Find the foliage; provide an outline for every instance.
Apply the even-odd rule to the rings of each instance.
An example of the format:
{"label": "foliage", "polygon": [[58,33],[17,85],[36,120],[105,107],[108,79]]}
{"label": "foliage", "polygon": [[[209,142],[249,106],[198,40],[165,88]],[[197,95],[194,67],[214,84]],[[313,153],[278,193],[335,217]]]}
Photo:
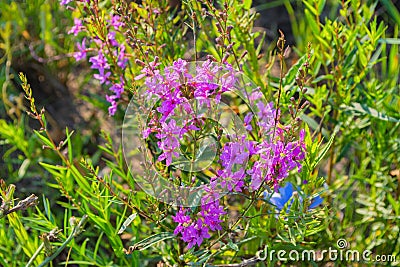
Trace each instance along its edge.
{"label": "foliage", "polygon": [[[154,266],[158,263],[168,266],[244,266],[254,264],[261,266],[319,265],[318,260],[300,261],[280,260],[276,254],[263,260],[259,257],[262,250],[308,251],[340,247],[338,239],[345,239],[348,250],[371,251],[373,260],[376,255],[400,256],[400,153],[400,97],[398,54],[399,10],[389,1],[326,1],[322,0],[274,1],[258,6],[256,1],[165,1],[72,1],[36,0],[31,2],[3,1],[0,5],[0,80],[2,85],[0,131],[1,178],[0,235],[0,265],[9,266],[81,265],[100,266]],[[94,138],[80,129],[66,128],[61,141],[53,137],[51,116],[38,105],[37,88],[31,88],[25,74],[17,74],[17,60],[46,63],[53,73],[78,72],[82,85],[96,86],[96,91],[79,90],[76,94],[97,112],[110,112],[107,120],[121,126],[130,99],[138,99],[145,82],[139,78],[150,77],[152,72],[173,66],[180,58],[196,61],[210,60],[225,66],[232,66],[247,76],[280,111],[280,117],[274,116],[271,121],[275,128],[293,127],[291,138],[298,138],[297,130],[304,129],[305,158],[301,162],[301,172],[292,171],[275,185],[269,184],[263,191],[235,190],[221,200],[224,212],[220,230],[209,231],[210,237],[190,248],[174,231],[178,225],[178,207],[160,201],[144,192],[137,183],[138,179],[125,158],[118,127],[103,129],[100,138]],[[259,17],[256,12],[282,5],[287,9],[296,45],[289,49],[285,42],[285,35],[280,31],[274,42],[268,43],[266,33],[253,26]],[[244,121],[248,108],[238,96],[228,94],[224,100]],[[159,157],[163,150],[155,135],[147,142]],[[171,170],[170,164],[161,160],[154,166],[162,170]],[[187,212],[192,216],[201,211],[192,206]],[[355,263],[338,260],[335,265],[347,266]],[[92,141],[97,148],[93,150],[84,150]],[[322,205],[315,207],[311,204],[321,197]],[[182,172],[182,178],[190,182],[191,175]],[[364,261],[359,264],[372,265],[376,263]],[[329,264],[330,259],[324,258],[321,263]],[[101,53],[105,66],[98,60]],[[182,147],[190,152],[191,146]]]}

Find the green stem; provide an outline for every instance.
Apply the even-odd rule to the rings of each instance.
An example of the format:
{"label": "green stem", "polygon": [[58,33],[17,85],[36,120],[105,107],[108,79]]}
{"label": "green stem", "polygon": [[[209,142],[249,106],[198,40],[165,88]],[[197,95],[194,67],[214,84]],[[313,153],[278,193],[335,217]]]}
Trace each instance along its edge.
{"label": "green stem", "polygon": [[41,244],[32,256],[26,266],[27,267],[28,267],[32,264],[39,254],[43,248],[44,247],[44,243],[41,243]]}
{"label": "green stem", "polygon": [[[61,253],[64,249],[81,230],[88,217],[88,215],[84,215],[78,224],[78,225],[73,228],[73,230],[69,236],[64,242],[57,250],[57,251],[50,256],[45,259],[38,267],[43,267],[51,261]],[[43,242],[41,246],[45,244]]]}
{"label": "green stem", "polygon": [[[253,205],[256,200],[258,200],[258,199],[260,195],[263,191],[263,186],[265,182],[264,180],[257,192],[255,193],[255,197],[251,199],[250,203],[248,205],[242,213],[233,224],[230,228],[231,230],[235,228],[241,221],[242,220]],[[221,239],[227,235],[230,231],[225,231],[224,233],[220,235],[218,239],[214,241],[211,245],[209,245],[207,250],[209,250],[210,251],[212,247],[213,246],[218,243]],[[205,263],[206,263],[213,258],[212,257],[221,252],[222,251],[217,250],[211,254],[209,258]]]}

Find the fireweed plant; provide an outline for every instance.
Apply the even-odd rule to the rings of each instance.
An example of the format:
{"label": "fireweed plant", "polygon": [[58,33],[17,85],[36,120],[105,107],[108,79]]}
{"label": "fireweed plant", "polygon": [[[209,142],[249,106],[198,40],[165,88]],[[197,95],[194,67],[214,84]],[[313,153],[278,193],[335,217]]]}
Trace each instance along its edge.
{"label": "fireweed plant", "polygon": [[[266,101],[261,91],[248,78],[228,64],[217,64],[210,61],[192,63],[179,59],[162,71],[158,68],[157,59],[143,69],[137,79],[145,78],[145,85],[128,107],[127,113],[124,123],[123,141],[124,151],[130,168],[137,174],[136,180],[146,192],[165,202],[178,207],[178,211],[171,217],[176,224],[174,234],[180,236],[189,249],[196,245],[200,247],[205,239],[211,238],[212,234],[218,230],[223,237],[223,224],[229,220],[223,199],[238,193],[246,194],[250,200],[249,208],[267,190],[277,191],[284,180],[295,169],[300,173],[306,152],[304,140],[305,130],[299,127],[301,121],[295,117],[285,126],[280,123],[280,110],[274,108],[274,104]],[[243,112],[236,112],[222,101],[237,96],[242,103]],[[234,224],[238,224],[241,218],[237,218]]]}
{"label": "fireweed plant", "polygon": [[[74,18],[74,24],[71,28],[68,33],[76,36],[80,33],[86,31],[93,31],[89,36],[94,36],[88,40],[85,36],[81,41],[76,44],[78,51],[74,53],[74,58],[78,61],[86,59],[88,51],[93,52],[89,59],[92,68],[98,72],[92,76],[102,84],[107,85],[111,93],[106,96],[106,100],[111,104],[108,110],[110,115],[114,115],[117,108],[117,103],[116,101],[120,99],[123,92],[126,79],[123,74],[127,66],[128,58],[125,44],[119,40],[122,34],[121,30],[124,25],[119,15],[113,14],[107,20],[101,15],[101,11],[97,5],[90,1],[74,1],[84,14],[90,14],[87,19]],[[67,5],[71,3],[71,0],[64,0],[59,3],[62,5]],[[92,45],[92,48],[87,47]]]}
{"label": "fireweed plant", "polygon": [[[9,114],[0,121],[0,145],[3,150],[0,183],[0,266],[82,265],[95,266],[248,266],[257,264],[261,266],[318,265],[319,260],[294,261],[259,256],[267,251],[319,251],[336,246],[338,238],[344,238],[352,252],[372,251],[373,255],[399,256],[399,222],[400,208],[399,146],[398,25],[398,9],[389,1],[327,1],[321,0],[275,1],[257,6],[258,1],[226,0],[61,1],[61,7],[50,0],[37,1],[2,1],[1,6],[0,63],[2,87],[0,106]],[[55,121],[51,113],[36,107],[33,96],[44,88],[34,83],[31,90],[25,75],[16,76],[16,62],[28,62],[30,52],[36,61],[57,72],[86,93],[80,95],[99,116],[89,119],[97,125],[90,135],[78,126],[73,131],[66,129],[63,141],[51,137]],[[265,28],[254,27],[258,13],[277,4],[285,5],[290,17],[296,43],[289,54],[281,37],[277,43],[268,41],[274,38]],[[22,94],[12,85],[20,82],[28,102],[28,116],[39,122],[32,133],[26,125]],[[322,265],[351,266],[355,263],[324,258]],[[123,127],[108,127],[102,124],[105,116],[99,110],[109,113],[109,122]],[[382,16],[384,4],[392,19]],[[120,128],[123,132],[123,143],[115,133]],[[99,126],[105,130],[97,140]],[[360,262],[359,265],[372,265],[376,262]],[[310,41],[312,54],[305,50]],[[74,65],[72,44],[76,46]],[[68,74],[57,66],[67,66]],[[30,77],[38,73],[25,70]]]}
{"label": "fireweed plant", "polygon": [[[207,263],[215,260],[216,256],[231,249],[237,254],[221,255],[223,263],[228,256],[236,262],[240,244],[248,246],[254,253],[269,240],[278,240],[296,245],[296,241],[305,242],[305,238],[321,231],[320,218],[308,216],[311,200],[304,197],[303,201],[277,211],[265,193],[278,192],[287,180],[299,182],[308,179],[319,146],[312,141],[307,126],[303,127],[300,115],[308,104],[303,99],[310,55],[306,55],[290,73],[297,73],[298,97],[290,99],[290,105],[283,110],[281,101],[285,42],[282,33],[277,44],[281,73],[278,95],[271,101],[267,101],[263,91],[244,74],[238,57],[222,43],[221,62],[213,58],[203,61],[170,60],[156,34],[154,40],[144,40],[140,35],[141,29],[131,23],[126,11],[130,9],[122,2],[106,15],[98,1],[67,1],[60,2],[74,12],[81,14],[81,18],[76,18],[68,34],[80,37],[74,57],[78,62],[89,56],[90,67],[95,70],[94,78],[107,90],[108,113],[112,116],[118,113],[118,104],[128,103],[122,128],[122,151],[113,149],[111,137],[104,135],[108,144],[102,149],[117,160],[116,164],[106,161],[114,172],[101,178],[98,168],[92,167],[90,160],[82,159],[78,169],[73,158],[70,131],[64,143],[56,144],[47,133],[44,110],[37,112],[25,78],[21,79],[31,105],[31,116],[40,121],[41,129],[35,134],[62,159],[64,167],[43,163],[44,168],[57,177],[55,185],[72,204],[68,207],[79,212],[106,235],[117,258],[125,265],[129,256],[123,255],[123,250],[139,261],[136,251],[146,249],[162,241],[179,240],[169,244],[167,251],[159,250],[166,262],[183,266],[190,263]],[[132,246],[123,243],[119,236],[137,216],[156,227],[152,236],[143,238],[134,227],[140,227],[138,222],[132,228],[142,240],[132,239]],[[157,6],[139,14],[149,20],[168,15],[163,6]],[[226,41],[230,38],[227,25],[219,25]],[[226,61],[229,57],[228,50],[233,53],[237,69]],[[71,178],[80,186],[77,191],[71,185]],[[68,146],[68,156],[61,152],[63,146]],[[129,208],[133,212],[127,219],[123,219]],[[115,227],[110,214],[118,216]],[[285,227],[292,227],[287,237]],[[147,196],[140,195],[140,190],[146,192]],[[133,55],[140,55],[133,63]],[[271,226],[276,217],[281,219]],[[267,226],[272,232],[264,233]],[[144,27],[151,32],[158,30]],[[66,177],[64,184],[59,177]],[[133,95],[129,103],[129,91]],[[140,204],[143,199],[148,205]],[[227,17],[227,11],[220,16]],[[133,179],[140,188],[134,186]]]}
{"label": "fireweed plant", "polygon": [[[88,58],[91,68],[96,72],[93,76],[107,91],[106,99],[109,105],[108,112],[110,116],[116,115],[117,103],[128,102],[128,91],[134,92],[136,87],[134,75],[142,66],[131,63],[132,59],[141,59],[147,63],[151,62],[153,58],[157,56],[168,62],[172,56],[184,55],[182,36],[187,30],[177,27],[182,15],[169,5],[167,1],[144,2],[146,6],[142,8],[137,4],[124,1],[116,1],[111,4],[106,1],[90,0],[84,0],[76,1],[66,0],[59,3],[74,14],[74,24],[67,33],[81,40],[75,43],[77,52],[72,53],[76,61],[82,61]],[[174,31],[172,36],[167,34]]]}

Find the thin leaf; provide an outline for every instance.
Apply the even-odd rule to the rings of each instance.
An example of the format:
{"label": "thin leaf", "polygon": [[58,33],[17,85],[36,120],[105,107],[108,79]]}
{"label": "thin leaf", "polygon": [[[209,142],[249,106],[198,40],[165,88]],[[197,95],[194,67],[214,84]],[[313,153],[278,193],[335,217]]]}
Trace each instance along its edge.
{"label": "thin leaf", "polygon": [[227,244],[230,248],[237,252],[238,250],[239,252],[239,248],[237,244],[233,243],[231,239],[230,238]]}
{"label": "thin leaf", "polygon": [[174,238],[176,236],[172,233],[168,232],[161,232],[163,233],[156,234],[149,237],[137,243],[130,247],[131,250],[144,250],[154,245],[159,242],[170,239]]}
{"label": "thin leaf", "polygon": [[65,144],[66,142],[68,145],[68,157],[70,162],[74,161],[73,160],[72,145],[72,144],[70,139],[74,132],[74,131],[69,132],[69,130],[70,129],[66,128],[66,138],[63,143]]}
{"label": "thin leaf", "polygon": [[314,163],[314,166],[317,166],[319,163],[324,157],[329,150],[338,131],[340,127],[340,124],[336,126],[333,133],[328,142],[320,152]]}
{"label": "thin leaf", "polygon": [[123,224],[120,228],[118,232],[118,234],[122,234],[125,230],[131,223],[136,217],[137,215],[137,213],[134,213],[132,214],[125,220]]}
{"label": "thin leaf", "polygon": [[54,145],[51,142],[48,138],[42,135],[39,131],[35,130],[34,129],[34,134],[35,132],[36,136],[38,136],[45,145],[51,148],[55,149]]}
{"label": "thin leaf", "polygon": [[376,110],[376,109],[366,106],[368,105],[358,103],[357,102],[352,104],[351,106],[343,105],[340,106],[340,107],[346,110],[362,114],[365,114],[378,119],[385,121],[396,122],[400,122],[400,119],[396,119]]}
{"label": "thin leaf", "polygon": [[[310,117],[305,114],[301,114],[300,117],[303,121],[307,123],[313,130],[316,130],[318,127],[318,122],[314,120],[314,119]],[[325,128],[321,128],[322,135],[326,138],[330,138],[329,137],[327,130]]]}
{"label": "thin leaf", "polygon": [[381,0],[382,5],[385,6],[386,9],[389,14],[395,22],[399,25],[400,25],[400,13],[399,11],[393,3],[393,1],[385,0]]}
{"label": "thin leaf", "polygon": [[311,11],[312,14],[316,16],[318,16],[318,11],[307,1],[303,1],[303,2],[309,11]]}
{"label": "thin leaf", "polygon": [[323,10],[324,6],[325,8],[326,0],[320,0],[318,4],[318,13],[321,14]]}
{"label": "thin leaf", "polygon": [[306,60],[307,56],[308,55],[303,55],[289,70],[283,79],[282,82],[284,86],[289,85],[290,85],[293,83],[294,83],[296,76],[299,70]]}
{"label": "thin leaf", "polygon": [[400,45],[400,39],[396,38],[381,38],[378,41],[379,43],[383,43],[395,45]]}
{"label": "thin leaf", "polygon": [[245,0],[243,1],[244,5],[244,7],[247,11],[248,10],[250,9],[252,4],[252,0]]}

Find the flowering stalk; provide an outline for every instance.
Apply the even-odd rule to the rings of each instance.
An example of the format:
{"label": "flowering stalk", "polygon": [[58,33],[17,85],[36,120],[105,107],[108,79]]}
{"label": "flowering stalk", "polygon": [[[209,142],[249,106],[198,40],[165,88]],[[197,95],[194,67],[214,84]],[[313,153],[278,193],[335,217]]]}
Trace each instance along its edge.
{"label": "flowering stalk", "polygon": [[[280,182],[287,178],[291,170],[296,169],[301,170],[301,161],[305,158],[304,130],[300,131],[298,141],[292,134],[294,130],[277,125],[276,116],[280,111],[273,108],[273,103],[263,103],[261,93],[257,87],[249,93],[248,105],[253,109],[255,114],[249,113],[244,115],[243,132],[239,128],[225,137],[218,126],[221,122],[214,122],[209,119],[210,114],[219,114],[222,96],[227,92],[234,91],[238,81],[238,74],[229,64],[217,65],[209,61],[197,65],[195,74],[189,73],[189,63],[179,58],[172,65],[165,68],[163,74],[158,68],[157,60],[142,69],[142,73],[137,79],[145,78],[146,92],[142,97],[153,103],[148,120],[142,126],[142,136],[151,148],[154,159],[169,171],[170,179],[179,186],[183,184],[200,186],[205,192],[201,197],[199,207],[191,210],[187,209],[177,200],[176,205],[182,205],[176,215],[172,217],[177,226],[174,233],[181,236],[182,240],[188,244],[188,248],[201,245],[204,240],[211,237],[210,232],[221,231],[225,213],[220,199],[223,195],[236,192],[251,192],[251,202],[232,226],[237,225],[249,209],[265,190],[266,183],[277,192]],[[193,169],[199,137],[210,135],[219,144],[214,147],[216,156],[209,164],[207,175],[200,169]],[[182,163],[181,151],[192,151],[193,155],[188,169],[178,170]],[[248,133],[257,129],[259,137],[256,141]],[[200,182],[199,177],[205,178],[208,183]],[[187,176],[189,180],[182,180],[181,176]],[[158,149],[153,146],[156,142]],[[224,232],[221,238],[228,232]]]}
{"label": "flowering stalk", "polygon": [[[92,68],[98,72],[93,77],[98,80],[101,85],[106,85],[111,92],[111,95],[107,95],[106,99],[110,104],[108,111],[111,116],[115,114],[117,110],[117,102],[122,96],[125,86],[127,82],[127,78],[124,74],[128,65],[129,56],[123,35],[123,28],[126,24],[122,20],[121,16],[117,14],[111,14],[109,19],[105,19],[101,15],[97,1],[74,1],[77,9],[79,9],[85,19],[74,18],[74,24],[68,33],[77,36],[82,32],[90,33],[76,44],[78,51],[73,55],[77,62],[86,58],[89,51],[92,55],[89,59]],[[73,1],[62,1],[61,5],[67,5]]]}

